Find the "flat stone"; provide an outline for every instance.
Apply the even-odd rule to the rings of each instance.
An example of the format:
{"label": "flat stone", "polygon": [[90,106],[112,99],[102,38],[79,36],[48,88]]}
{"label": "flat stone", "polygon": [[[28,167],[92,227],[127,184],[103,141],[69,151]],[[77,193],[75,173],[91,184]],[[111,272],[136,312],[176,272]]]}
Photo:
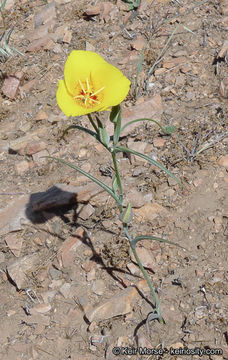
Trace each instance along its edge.
{"label": "flat stone", "polygon": [[32,158],[35,164],[39,165],[43,165],[47,163],[47,161],[48,161],[46,157],[49,156],[49,152],[48,151],[44,149],[44,150],[39,151],[32,155]]}
{"label": "flat stone", "polygon": [[26,275],[30,273],[28,272],[33,272],[38,264],[41,257],[37,254],[31,254],[29,255],[28,255],[18,259],[12,263],[8,265],[7,266],[7,272],[9,276],[15,284],[19,290],[22,289],[28,288],[30,285],[31,279]]}
{"label": "flat stone", "polygon": [[97,279],[92,282],[91,290],[96,294],[101,296],[102,295],[105,293],[106,287],[105,282],[101,279]]}
{"label": "flat stone", "polygon": [[145,221],[151,222],[152,221],[162,213],[167,213],[167,210],[163,207],[160,205],[156,203],[148,203],[139,209],[135,209],[134,212],[134,214],[140,222]]}
{"label": "flat stone", "polygon": [[21,86],[21,80],[14,76],[9,76],[4,80],[3,84],[2,89],[3,94],[8,97],[8,98],[13,99],[17,96],[19,89],[20,84]]}
{"label": "flat stone", "polygon": [[85,11],[85,14],[88,16],[92,16],[99,15],[101,11],[101,5],[100,3],[98,4],[97,5],[88,7]]}
{"label": "flat stone", "polygon": [[166,142],[166,140],[164,138],[160,137],[156,137],[153,139],[153,143],[154,147],[160,148],[165,146]]}
{"label": "flat stone", "polygon": [[[113,318],[114,317],[127,314],[131,312],[133,304],[138,298],[139,294],[135,287],[131,286],[127,288],[116,294],[110,299],[100,304],[94,308],[86,309],[86,316],[90,322],[95,321],[97,322]],[[140,289],[145,288],[145,280],[141,281],[135,285]]]}
{"label": "flat stone", "polygon": [[60,267],[68,267],[72,265],[76,254],[77,249],[82,243],[82,242],[84,235],[84,229],[80,227],[76,230],[76,231],[74,236],[69,237],[68,239],[64,241],[58,252],[57,257]]}
{"label": "flat stone", "polygon": [[31,141],[33,142],[29,142],[26,147],[25,152],[26,155],[32,155],[37,153],[45,149],[46,149],[47,145],[44,141]]}
{"label": "flat stone", "polygon": [[49,312],[51,309],[51,305],[47,303],[42,303],[44,304],[38,304],[36,305],[32,308],[30,310],[31,315],[42,314]]}
{"label": "flat stone", "polygon": [[91,204],[86,204],[88,205],[83,206],[81,212],[80,210],[78,215],[81,219],[85,220],[89,219],[89,218],[95,211],[95,210]]}
{"label": "flat stone", "polygon": [[12,253],[17,257],[19,257],[21,252],[23,242],[23,238],[17,233],[10,233],[5,237],[5,241],[9,248]]}
{"label": "flat stone", "polygon": [[[161,116],[163,112],[163,108],[161,96],[159,94],[146,101],[141,104],[127,108],[122,111],[122,126],[123,126],[127,123],[133,120],[144,118],[151,118],[155,120],[160,121],[161,120]],[[157,126],[153,123],[145,120],[145,121],[134,123],[126,127],[122,133],[121,132],[121,136],[126,136],[128,135],[139,126],[145,125],[145,123]],[[107,130],[109,134],[113,134],[113,124],[109,121],[105,129]]]}

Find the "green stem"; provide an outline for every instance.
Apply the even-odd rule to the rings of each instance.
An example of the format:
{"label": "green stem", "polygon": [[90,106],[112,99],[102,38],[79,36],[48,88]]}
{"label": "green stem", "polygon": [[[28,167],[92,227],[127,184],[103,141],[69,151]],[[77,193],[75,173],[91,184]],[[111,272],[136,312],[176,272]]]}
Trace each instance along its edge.
{"label": "green stem", "polygon": [[97,127],[95,123],[92,118],[91,114],[87,114],[89,120],[97,134],[99,134],[98,128]]}
{"label": "green stem", "polygon": [[142,273],[146,281],[154,299],[156,306],[156,312],[157,312],[160,323],[164,323],[164,321],[161,314],[160,304],[157,296],[155,292],[152,284],[149,277],[140,260],[138,256],[134,245],[130,235],[126,224],[123,225],[125,233],[130,243],[131,248],[135,258]]}
{"label": "green stem", "polygon": [[119,196],[121,204],[120,206],[119,204],[119,209],[121,214],[123,212],[123,208],[122,204],[123,200],[123,195],[122,184],[118,168],[117,163],[116,154],[115,152],[111,152],[114,168],[117,181],[117,183],[119,190]]}

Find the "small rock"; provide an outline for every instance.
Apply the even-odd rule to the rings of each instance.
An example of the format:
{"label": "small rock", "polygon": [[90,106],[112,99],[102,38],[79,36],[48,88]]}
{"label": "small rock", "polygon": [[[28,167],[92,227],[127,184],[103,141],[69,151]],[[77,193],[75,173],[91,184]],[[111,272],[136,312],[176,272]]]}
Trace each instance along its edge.
{"label": "small rock", "polygon": [[51,310],[51,306],[52,305],[48,304],[42,303],[44,304],[38,304],[36,305],[32,308],[30,310],[31,315],[42,314],[49,312]]}
{"label": "small rock", "polygon": [[91,204],[86,204],[88,205],[83,206],[81,211],[79,211],[78,215],[81,219],[85,220],[89,219],[89,218],[95,211],[95,210]]}
{"label": "small rock", "polygon": [[97,279],[99,280],[94,280],[92,283],[92,284],[91,288],[94,293],[101,296],[102,295],[103,295],[106,289],[105,282],[101,279]]}
{"label": "small rock", "polygon": [[25,160],[21,160],[23,161],[20,161],[15,164],[15,168],[18,175],[22,175],[28,171],[30,167],[29,162]]}
{"label": "small rock", "polygon": [[[146,248],[139,245],[136,248],[137,253],[144,267],[146,267],[152,270],[155,274],[156,271],[157,273],[158,267],[154,258],[153,253],[151,250],[147,249]],[[130,257],[131,255],[131,259],[135,264],[136,262],[135,258],[134,256],[132,252],[131,251]]]}
{"label": "small rock", "polygon": [[59,279],[61,277],[62,273],[62,272],[52,266],[49,271],[49,273],[52,279]]}
{"label": "small rock", "polygon": [[130,272],[130,273],[134,275],[138,275],[140,274],[140,270],[139,269],[137,265],[136,267],[136,265],[132,263],[128,263],[126,266]]}
{"label": "small rock", "polygon": [[228,168],[228,156],[223,156],[219,159],[218,164],[223,167]]}
{"label": "small rock", "polygon": [[72,37],[72,32],[69,30],[67,30],[64,35],[63,38],[62,42],[63,41],[65,43],[70,44]]}
{"label": "small rock", "polygon": [[31,280],[27,275],[28,274],[34,270],[39,262],[40,258],[41,257],[37,254],[32,254],[28,255],[18,259],[12,263],[8,265],[7,266],[7,271],[9,276],[13,281],[16,285],[19,290],[22,289],[28,288]]}
{"label": "small rock", "polygon": [[4,81],[2,88],[2,91],[4,95],[11,99],[14,99],[17,95],[19,90],[19,86],[20,86],[23,79],[23,77],[19,78],[15,75],[11,75],[7,77]]}
{"label": "small rock", "polygon": [[[97,322],[105,320],[110,319],[117,316],[124,315],[131,312],[133,304],[138,298],[139,294],[135,287],[129,287],[116,294],[111,299],[106,301],[99,305],[94,308],[86,309],[86,316],[90,322],[95,321]],[[136,284],[136,285],[140,290],[145,287],[145,280],[142,281]]]}
{"label": "small rock", "polygon": [[29,143],[28,143],[25,150],[26,155],[32,155],[37,153],[45,149],[46,149],[47,146],[45,142],[41,141],[33,141]]}
{"label": "small rock", "polygon": [[87,41],[86,42],[86,51],[91,51],[95,52],[95,46],[90,43]]}
{"label": "small rock", "polygon": [[64,297],[65,298],[69,298],[71,291],[71,284],[69,283],[64,283],[60,288],[59,290],[60,292]]}
{"label": "small rock", "polygon": [[48,118],[48,117],[45,111],[41,110],[40,110],[36,116],[35,120],[36,118],[36,122],[37,121],[47,120]]}
{"label": "small rock", "polygon": [[137,37],[134,41],[132,41],[130,45],[131,45],[132,48],[139,51],[143,50],[144,46],[145,48],[146,43],[145,39],[141,36]]}
{"label": "small rock", "polygon": [[38,165],[42,165],[47,163],[47,159],[45,157],[49,156],[49,152],[46,150],[42,150],[38,152],[32,155],[32,156],[34,163]]}
{"label": "small rock", "polygon": [[81,241],[84,237],[84,229],[80,227],[76,230],[76,231],[74,236],[70,237],[66,240],[64,242],[58,252],[57,256],[58,262],[59,260],[60,267],[68,267],[73,263],[77,248],[82,244],[82,241]]}
{"label": "small rock", "polygon": [[98,5],[88,7],[85,11],[85,14],[88,16],[92,16],[99,15],[101,11],[101,3],[97,4]]}
{"label": "small rock", "polygon": [[52,50],[54,52],[52,53],[59,54],[63,52],[62,46],[59,44],[55,44],[55,45]]}
{"label": "small rock", "polygon": [[153,143],[154,147],[161,148],[159,147],[164,147],[166,143],[166,140],[165,139],[160,137],[157,137],[153,139]]}
{"label": "small rock", "polygon": [[7,235],[5,239],[5,241],[12,253],[17,257],[19,257],[21,252],[23,242],[23,238],[19,235],[16,233],[12,233],[8,235]]}
{"label": "small rock", "polygon": [[182,56],[181,57],[177,57],[172,59],[166,59],[163,63],[163,68],[168,69],[170,69],[178,65],[186,63],[186,57]]}
{"label": "small rock", "polygon": [[141,223],[143,221],[148,221],[150,222],[154,220],[155,218],[159,216],[159,214],[167,212],[165,208],[158,204],[154,202],[155,203],[150,203],[146,204],[139,209],[135,209],[134,212],[135,215]]}

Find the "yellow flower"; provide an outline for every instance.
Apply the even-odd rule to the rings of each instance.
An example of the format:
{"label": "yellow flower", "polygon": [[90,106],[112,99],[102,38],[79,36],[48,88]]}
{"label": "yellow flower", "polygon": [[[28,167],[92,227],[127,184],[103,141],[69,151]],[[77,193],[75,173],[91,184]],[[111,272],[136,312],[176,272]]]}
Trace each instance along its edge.
{"label": "yellow flower", "polygon": [[58,105],[65,115],[70,116],[77,116],[99,111],[108,110],[111,106],[115,106],[122,102],[128,93],[131,83],[122,73],[122,72],[112,65],[106,62],[101,56],[94,52],[89,51],[73,50],[66,61],[64,71],[64,80],[59,80],[58,89],[56,95]]}

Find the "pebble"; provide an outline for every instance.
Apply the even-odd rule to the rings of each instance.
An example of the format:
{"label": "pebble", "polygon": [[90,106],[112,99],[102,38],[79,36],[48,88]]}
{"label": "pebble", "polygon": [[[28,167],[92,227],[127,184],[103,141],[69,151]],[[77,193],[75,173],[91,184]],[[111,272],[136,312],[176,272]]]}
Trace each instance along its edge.
{"label": "pebble", "polygon": [[99,280],[94,280],[92,283],[91,290],[96,294],[101,296],[102,295],[103,295],[106,289],[106,287],[105,282],[101,279],[97,279]]}
{"label": "pebble", "polygon": [[219,159],[218,163],[219,165],[228,169],[228,156],[223,156]]}
{"label": "pebble", "polygon": [[47,145],[45,142],[41,141],[33,141],[29,143],[28,143],[25,149],[26,156],[27,155],[32,155],[37,153],[45,149],[46,149]]}
{"label": "pebble", "polygon": [[14,99],[17,95],[19,90],[19,86],[20,86],[23,80],[24,74],[21,72],[19,72],[14,75],[9,76],[4,80],[2,88],[2,91],[4,95],[11,99]]}
{"label": "pebble", "polygon": [[24,160],[17,162],[15,165],[15,169],[18,175],[22,175],[26,173],[30,168],[29,162],[25,160]]}
{"label": "pebble", "polygon": [[134,212],[135,216],[137,217],[139,221],[152,221],[157,217],[163,212],[166,212],[166,209],[160,205],[154,202],[155,203],[148,203],[143,206],[139,209],[135,209]]}
{"label": "pebble", "polygon": [[31,315],[42,314],[49,312],[51,309],[51,305],[49,304],[42,303],[44,304],[38,304],[34,306],[34,307],[30,309],[30,313]]}
{"label": "pebble", "polygon": [[69,283],[64,283],[60,288],[59,290],[60,292],[64,297],[64,298],[68,298],[70,296],[71,288],[71,284]]}
{"label": "pebble", "polygon": [[159,147],[164,147],[166,143],[166,140],[164,138],[160,137],[156,137],[153,139],[153,143],[154,147],[161,148]]}
{"label": "pebble", "polygon": [[86,204],[88,205],[83,205],[82,210],[79,211],[78,216],[80,218],[84,220],[90,219],[89,218],[95,211],[94,207],[90,204]]}
{"label": "pebble", "polygon": [[58,252],[57,257],[60,267],[68,267],[73,263],[77,248],[83,243],[79,240],[83,238],[84,230],[83,228],[79,227],[76,231],[74,236],[69,237],[68,239],[64,241]]}
{"label": "pebble", "polygon": [[46,150],[42,150],[32,155],[33,160],[35,164],[40,165],[38,166],[46,164],[48,161],[48,159],[44,157],[49,156],[49,152]]}

